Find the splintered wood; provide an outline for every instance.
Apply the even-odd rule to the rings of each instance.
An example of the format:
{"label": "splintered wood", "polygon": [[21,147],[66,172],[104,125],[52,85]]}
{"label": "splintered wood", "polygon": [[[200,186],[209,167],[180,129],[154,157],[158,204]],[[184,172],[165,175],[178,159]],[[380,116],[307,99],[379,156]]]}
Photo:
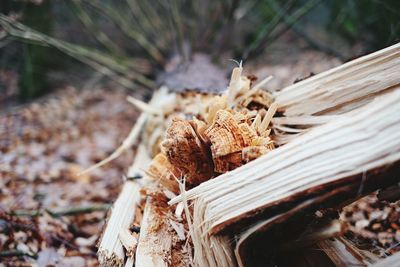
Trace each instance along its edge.
{"label": "splintered wood", "polygon": [[[176,110],[181,110],[181,114],[165,114],[170,124],[166,127],[164,139],[161,144],[161,151],[155,157],[148,171],[149,175],[157,179],[172,192],[178,193],[177,180],[186,177],[186,188],[192,188],[211,178],[234,169],[265,154],[275,148],[270,135],[271,131],[270,123],[278,105],[272,103],[272,96],[257,85],[251,88],[252,82],[248,77],[242,76],[242,68],[238,67],[233,70],[231,81],[227,91],[222,95],[216,95],[182,94],[177,97]],[[198,101],[197,107],[190,111],[182,104],[191,106]],[[187,120],[188,115],[193,117]]]}
{"label": "splintered wood", "polygon": [[[281,243],[291,239],[310,242],[299,235],[315,217],[309,215],[321,208],[335,208],[364,194],[399,181],[392,173],[400,174],[400,75],[400,45],[397,44],[301,82],[272,94],[264,89],[271,76],[254,85],[254,77],[243,76],[241,66],[234,69],[227,90],[219,94],[190,92],[174,93],[163,87],[156,92],[150,105],[130,97],[130,102],[143,111],[147,120],[141,133],[141,146],[152,159],[140,182],[141,200],[129,198],[129,219],[140,223],[141,229],[137,240],[128,228],[126,222],[117,224],[116,216],[122,216],[119,206],[126,193],[117,201],[110,220],[113,226],[106,228],[99,252],[102,265],[111,265],[144,266],[253,266],[271,259],[269,254],[285,246]],[[322,239],[341,234],[341,227],[308,234],[321,245]],[[275,233],[286,225],[290,234],[280,237]],[[123,247],[129,260],[124,262]]]}

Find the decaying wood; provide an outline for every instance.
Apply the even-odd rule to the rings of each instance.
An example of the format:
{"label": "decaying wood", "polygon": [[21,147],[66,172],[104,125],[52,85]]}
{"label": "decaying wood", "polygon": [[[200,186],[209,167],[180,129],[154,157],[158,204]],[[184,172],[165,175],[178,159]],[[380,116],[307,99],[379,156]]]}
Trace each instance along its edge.
{"label": "decaying wood", "polygon": [[[206,221],[212,221],[212,231],[217,232],[238,220],[238,216],[251,217],[259,208],[266,209],[273,202],[276,206],[277,201],[301,192],[331,182],[364,173],[370,170],[394,163],[400,158],[399,134],[400,106],[400,90],[397,90],[383,97],[378,99],[365,108],[342,115],[340,119],[315,128],[287,145],[278,148],[235,171],[206,182],[188,192],[189,198],[205,198],[210,206],[209,215],[205,217]],[[233,191],[235,196],[232,201],[226,202],[232,195]],[[172,203],[179,201],[179,197],[171,202]],[[235,207],[241,206],[240,211]],[[218,203],[225,203],[219,207]]]}
{"label": "decaying wood", "polygon": [[202,182],[210,179],[213,175],[213,167],[212,162],[208,154],[207,148],[200,139],[189,121],[177,118],[174,118],[171,125],[167,129],[166,139],[163,141],[162,146],[166,153],[168,159],[171,164],[182,173],[177,177],[185,176],[187,177],[186,182],[190,188],[196,186]]}
{"label": "decaying wood", "polygon": [[[262,157],[216,179],[210,180],[187,192],[188,199],[201,202],[203,206],[198,209],[204,211],[202,224],[209,226],[199,235],[199,239],[208,234],[213,234],[223,231],[241,232],[244,227],[261,219],[271,217],[275,214],[285,214],[292,207],[296,207],[301,203],[311,210],[314,205],[313,198],[322,199],[314,202],[319,206],[328,205],[335,206],[339,204],[388,184],[398,182],[400,171],[398,163],[400,159],[400,103],[400,89],[376,100],[365,108],[342,115],[340,119],[315,128],[284,146],[274,150]],[[267,224],[272,226],[280,222],[269,219]],[[180,200],[179,196],[170,203],[176,203]]]}
{"label": "decaying wood", "polygon": [[[178,180],[185,176],[187,188],[191,188],[211,178],[234,169],[268,152],[274,148],[272,140],[269,136],[271,132],[270,123],[278,106],[272,102],[271,96],[260,88],[267,82],[269,78],[252,88],[251,79],[242,75],[242,68],[238,67],[233,70],[231,82],[227,91],[221,95],[176,95],[176,109],[181,113],[164,113],[170,121],[165,128],[166,133],[161,144],[161,151],[154,159],[148,171],[150,175],[170,190],[176,193]],[[191,120],[183,119],[189,115],[194,116]],[[199,107],[189,108],[195,103]],[[250,105],[257,105],[251,108]]]}
{"label": "decaying wood", "polygon": [[[136,266],[188,266],[193,258],[195,266],[250,266],[260,258],[269,260],[270,252],[282,247],[276,243],[296,239],[301,243],[320,240],[337,232],[331,230],[301,238],[298,234],[309,225],[313,218],[310,214],[321,208],[336,208],[373,190],[400,182],[400,75],[400,44],[390,47],[298,83],[272,95],[260,89],[270,78],[266,78],[254,87],[249,78],[242,76],[242,67],[235,68],[227,91],[221,95],[186,93],[164,93],[162,109],[131,101],[149,114],[142,141],[154,158],[146,173],[153,179],[145,206],[136,253]],[[135,242],[129,237],[122,240],[129,253]],[[338,255],[343,252],[339,248],[337,253],[326,254],[334,261],[341,262]],[[186,181],[188,192],[183,191],[179,183],[181,179]],[[167,198],[174,198],[168,203],[175,206],[167,206]],[[129,254],[128,263],[134,262]],[[321,247],[330,245],[320,242]],[[275,234],[285,232],[281,237]],[[182,195],[174,197],[179,191]],[[276,144],[283,145],[275,149]]]}
{"label": "decaying wood", "polygon": [[[139,203],[141,199],[140,192],[142,185],[141,186],[137,180],[127,180],[124,185],[121,192],[113,206],[101,239],[98,251],[99,261],[102,266],[123,266],[125,259],[125,253],[119,235],[121,231],[128,230],[132,223],[135,215],[136,207]],[[138,149],[135,161],[127,173],[128,177],[134,177],[143,176],[143,172],[150,160],[143,145],[140,145]]]}
{"label": "decaying wood", "polygon": [[139,241],[136,253],[136,257],[135,266],[139,267],[156,266],[160,267],[165,266],[189,266],[189,260],[190,262],[188,248],[185,248],[185,239],[186,241],[185,231],[181,222],[177,222],[173,219],[175,218],[167,202],[165,195],[158,191],[147,199],[141,223],[141,229],[139,237]]}
{"label": "decaying wood", "polygon": [[156,266],[168,266],[168,259],[171,255],[170,254],[172,243],[172,239],[168,231],[167,221],[164,216],[164,213],[157,211],[157,204],[153,200],[149,198],[146,203],[141,224],[141,231],[139,239],[139,243],[136,254],[136,260],[135,264],[137,267]]}
{"label": "decaying wood", "polygon": [[128,229],[124,228],[122,228],[119,234],[119,238],[126,251],[126,255],[129,257],[134,258],[134,254],[135,254],[138,242],[136,237],[132,235],[132,234]]}
{"label": "decaying wood", "polygon": [[158,180],[160,184],[172,192],[177,193],[179,192],[179,188],[178,184],[176,180],[180,175],[180,171],[173,166],[170,162],[165,154],[159,153],[153,158],[152,163],[147,171],[151,178]]}

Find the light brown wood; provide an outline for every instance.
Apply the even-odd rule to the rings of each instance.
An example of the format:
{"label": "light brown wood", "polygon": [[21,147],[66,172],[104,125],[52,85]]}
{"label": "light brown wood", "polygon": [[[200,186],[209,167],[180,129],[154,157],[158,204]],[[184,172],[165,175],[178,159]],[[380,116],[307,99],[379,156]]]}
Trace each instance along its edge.
{"label": "light brown wood", "polygon": [[[384,173],[393,169],[383,167],[400,162],[400,89],[377,99],[366,107],[343,115],[339,119],[315,128],[284,146],[272,151],[258,159],[235,170],[208,181],[186,193],[189,200],[200,203],[197,209],[204,213],[197,215],[203,218],[198,220],[203,225],[203,231],[199,233],[198,238],[224,231],[232,231],[239,233],[262,216],[270,216],[275,213],[284,214],[289,208],[305,198],[311,200],[311,194],[318,194],[322,196],[332,194],[327,200],[332,200],[336,196],[341,196],[336,202],[325,202],[337,205],[348,199],[385,185],[398,182],[398,176],[375,176],[376,173]],[[179,202],[182,198],[176,197],[170,204]],[[307,208],[313,203],[304,202]],[[205,243],[204,250],[211,244]]]}
{"label": "light brown wood", "polygon": [[[119,237],[120,232],[124,230],[128,230],[132,223],[135,215],[136,207],[139,203],[141,199],[140,192],[142,185],[137,181],[127,180],[124,185],[121,192],[113,206],[101,239],[98,251],[100,266],[123,266],[125,261],[125,253]],[[135,161],[129,170],[127,176],[131,177],[140,175],[144,175],[143,171],[148,165],[150,160],[143,145],[140,145],[138,149]]]}
{"label": "light brown wood", "polygon": [[157,192],[147,198],[147,199],[142,219],[138,245],[136,252],[136,256],[135,267],[142,267],[154,266],[158,267],[171,266],[182,267],[189,266],[190,258],[190,247],[187,246],[186,241],[186,233],[183,224],[177,220],[171,209],[167,204],[167,200],[165,196],[162,192]]}
{"label": "light brown wood", "polygon": [[[171,200],[170,205],[189,201],[193,210],[193,221],[189,226],[194,249],[193,262],[199,266],[226,266],[245,265],[240,247],[252,246],[251,239],[260,234],[267,235],[276,226],[292,221],[302,212],[312,212],[317,205],[334,207],[381,186],[397,182],[396,177],[384,175],[389,171],[399,171],[400,153],[400,75],[400,43],[391,47],[353,61],[283,89],[274,95],[279,110],[285,117],[272,118],[273,111],[262,120],[256,117],[253,123],[264,130],[271,121],[277,143],[284,145],[245,165],[198,186]],[[180,227],[168,221],[174,212],[157,213],[157,200],[150,197],[146,203],[136,255],[136,266],[180,266],[172,259],[174,243],[182,234]],[[241,68],[236,68],[233,73],[227,103],[235,103],[235,96],[241,94],[241,84],[249,81],[240,78]],[[184,251],[180,264],[189,265],[191,258],[190,253]],[[220,108],[215,107],[206,118],[210,124]],[[113,254],[122,257],[119,250]],[[129,258],[127,264],[133,261]]]}
{"label": "light brown wood", "polygon": [[141,229],[138,246],[137,248],[135,266],[140,267],[154,266],[159,267],[168,266],[168,257],[170,257],[172,242],[172,236],[168,232],[168,227],[166,218],[160,213],[156,213],[156,207],[150,197],[146,203],[141,224]]}
{"label": "light brown wood", "polygon": [[363,105],[371,101],[376,95],[393,90],[393,86],[400,84],[400,42],[385,49],[380,50],[374,53],[364,56],[322,73],[292,85],[275,94],[275,99],[279,106],[280,110],[283,110],[286,117],[310,115],[333,114],[343,113]]}

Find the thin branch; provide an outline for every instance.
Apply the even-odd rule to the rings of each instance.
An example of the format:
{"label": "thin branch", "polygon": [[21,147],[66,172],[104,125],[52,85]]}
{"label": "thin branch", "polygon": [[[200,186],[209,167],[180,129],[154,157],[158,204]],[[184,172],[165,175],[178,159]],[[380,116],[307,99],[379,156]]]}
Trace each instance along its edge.
{"label": "thin branch", "polygon": [[34,217],[41,216],[41,214],[40,210],[15,210],[8,213],[12,216],[23,217],[25,216],[28,217]]}
{"label": "thin branch", "polygon": [[11,257],[21,257],[26,256],[31,258],[36,259],[38,258],[37,254],[33,254],[29,253],[19,250],[6,250],[4,251],[0,251],[0,258]]}
{"label": "thin branch", "polygon": [[88,213],[91,213],[97,211],[106,211],[112,206],[109,204],[103,204],[105,205],[91,206],[81,207],[68,209],[59,211],[53,211],[49,209],[46,209],[46,212],[50,214],[53,217],[70,216]]}

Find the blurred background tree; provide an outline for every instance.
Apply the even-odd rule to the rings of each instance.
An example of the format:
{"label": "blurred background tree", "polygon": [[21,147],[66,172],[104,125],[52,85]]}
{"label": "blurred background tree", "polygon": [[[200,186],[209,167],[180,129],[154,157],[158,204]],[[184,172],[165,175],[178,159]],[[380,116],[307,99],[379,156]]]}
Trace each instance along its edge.
{"label": "blurred background tree", "polygon": [[[39,96],[49,91],[47,80],[47,73],[51,63],[49,51],[44,47],[26,43],[22,46],[22,55],[24,62],[21,67],[20,74],[19,85],[20,91],[19,96],[23,100]],[[22,22],[30,27],[34,28],[45,34],[51,34],[52,24],[51,3],[49,0],[45,0],[39,5],[28,2],[22,4]]]}
{"label": "blurred background tree", "polygon": [[[22,100],[38,96],[57,86],[47,84],[49,73],[58,67],[70,66],[69,70],[82,73],[82,67],[76,68],[76,62],[56,55],[55,48],[128,88],[136,88],[141,87],[154,88],[154,80],[174,62],[178,61],[184,64],[190,60],[194,52],[204,52],[212,56],[215,63],[222,59],[232,58],[250,60],[267,52],[273,53],[271,44],[280,40],[280,37],[288,33],[305,42],[308,46],[339,58],[344,61],[387,46],[398,41],[400,34],[400,2],[395,0],[291,0],[243,1],[239,0],[203,1],[175,0],[164,1],[152,0],[145,1],[139,0],[97,0],[19,1],[5,0],[0,3],[1,14],[0,23],[2,27],[0,47],[0,69],[15,69],[19,74],[19,95]],[[16,40],[23,40],[25,45],[17,45]]]}

